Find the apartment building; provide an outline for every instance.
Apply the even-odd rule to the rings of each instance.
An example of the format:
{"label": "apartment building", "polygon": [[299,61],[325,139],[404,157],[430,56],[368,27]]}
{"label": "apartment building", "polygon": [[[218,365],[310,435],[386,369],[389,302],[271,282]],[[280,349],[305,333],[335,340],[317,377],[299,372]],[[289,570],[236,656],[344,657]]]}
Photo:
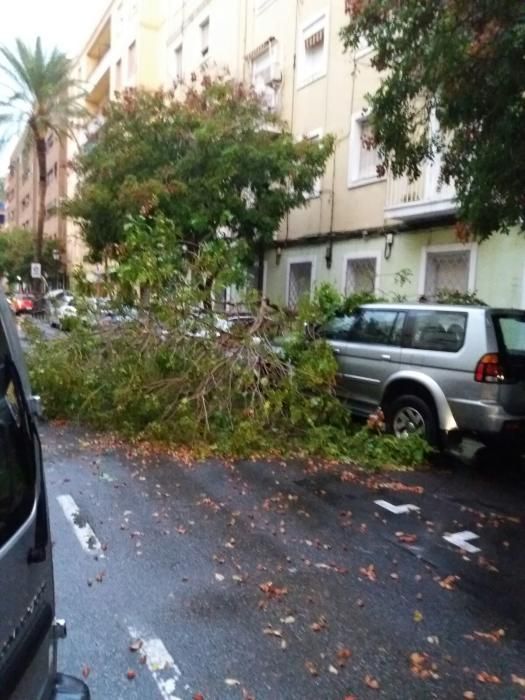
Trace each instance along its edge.
{"label": "apartment building", "polygon": [[439,161],[426,165],[419,180],[410,183],[407,178],[377,177],[378,154],[366,146],[370,134],[366,95],[379,87],[379,76],[370,63],[371,51],[365,44],[352,54],[344,54],[338,31],[348,20],[343,0],[176,0],[170,3],[164,26],[163,41],[166,54],[164,83],[167,87],[202,70],[226,72],[255,86],[269,110],[278,112],[297,138],[317,139],[328,133],[336,135],[336,152],[310,196],[307,207],[290,213],[275,236],[273,247],[267,253],[265,265],[265,292],[272,300],[295,307],[301,295],[311,293],[320,282],[330,282],[342,292],[373,291],[385,295],[400,294],[414,301],[422,296],[431,299],[444,290],[472,292],[493,305],[525,306],[525,241],[515,233],[504,238],[496,235],[484,244],[458,241],[455,226],[455,195],[453,186],[441,184]]}
{"label": "apartment building", "polygon": [[[158,37],[163,25],[164,11],[164,0],[112,0],[73,65],[73,76],[86,88],[85,105],[91,116],[89,123],[77,132],[76,138],[68,141],[68,158],[73,159],[79,148],[86,148],[104,120],[104,109],[115,94],[126,88],[140,86],[153,89],[161,86],[163,77],[161,67],[164,54],[160,49]],[[85,262],[87,250],[78,227],[73,221],[68,220],[66,224],[67,232],[67,268],[70,272],[81,265],[88,269],[88,276],[96,280],[97,272],[95,267],[87,266]],[[70,197],[74,194],[76,186],[76,175],[71,170],[67,179],[65,196]]]}
{"label": "apartment building", "polygon": [[[75,174],[68,165],[80,148],[85,148],[102,123],[104,108],[115,92],[138,85],[154,88],[162,83],[161,65],[164,54],[159,48],[158,34],[162,27],[163,0],[114,0],[109,5],[76,58],[72,66],[73,76],[85,89],[85,106],[92,117],[88,124],[79,128],[74,138],[59,140],[53,133],[47,136],[47,182],[45,236],[60,241],[60,248],[64,251],[63,266],[70,275],[76,267],[84,265],[87,251],[76,223],[57,215],[57,207],[64,197],[72,196],[76,186]],[[34,151],[23,136],[12,153],[6,183],[7,224],[9,228],[24,227],[32,230],[36,229],[38,198],[38,170]]]}
{"label": "apartment building", "polygon": [[[458,241],[456,233],[454,188],[440,183],[440,162],[426,165],[419,180],[411,183],[407,178],[377,177],[378,154],[366,146],[370,131],[366,95],[379,87],[379,77],[371,63],[371,50],[365,44],[352,54],[344,54],[338,31],[348,21],[344,0],[112,0],[74,64],[74,75],[87,86],[86,104],[93,117],[87,129],[76,135],[83,148],[102,123],[104,107],[115,92],[127,86],[171,88],[182,80],[187,82],[200,73],[229,74],[254,86],[269,110],[279,113],[297,139],[317,139],[328,132],[336,136],[336,148],[324,174],[310,194],[307,207],[291,212],[275,235],[273,246],[267,251],[264,274],[266,295],[277,302],[295,306],[299,298],[326,280],[345,293],[360,291],[405,295],[408,299],[432,298],[445,289],[476,293],[487,302],[496,305],[525,306],[525,240],[517,235],[496,236],[484,243]],[[20,145],[14,155],[7,183],[8,225],[35,225],[35,164],[25,162]],[[64,222],[68,271],[84,263],[86,250],[76,225]],[[70,171],[64,181],[58,177],[58,194],[50,188],[49,201],[73,194],[77,182]],[[72,140],[65,147],[70,160],[79,146]],[[52,234],[54,223],[51,214],[45,228]]]}

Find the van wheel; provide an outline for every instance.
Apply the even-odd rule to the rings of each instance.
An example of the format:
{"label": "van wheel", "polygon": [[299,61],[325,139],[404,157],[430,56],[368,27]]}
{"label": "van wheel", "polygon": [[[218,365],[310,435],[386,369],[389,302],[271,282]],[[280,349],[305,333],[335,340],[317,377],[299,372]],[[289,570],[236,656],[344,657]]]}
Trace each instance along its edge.
{"label": "van wheel", "polygon": [[434,408],[423,399],[415,395],[403,395],[393,400],[385,409],[386,424],[388,431],[398,437],[406,437],[411,434],[418,434],[425,438],[429,444],[435,447],[439,447],[439,431],[437,419]]}

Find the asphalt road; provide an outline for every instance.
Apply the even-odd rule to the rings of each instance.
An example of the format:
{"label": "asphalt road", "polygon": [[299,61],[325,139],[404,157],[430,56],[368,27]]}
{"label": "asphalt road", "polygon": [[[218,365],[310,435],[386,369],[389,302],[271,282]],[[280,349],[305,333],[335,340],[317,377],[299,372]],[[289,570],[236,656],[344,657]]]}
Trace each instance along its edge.
{"label": "asphalt road", "polygon": [[[464,467],[449,458],[432,471],[374,476],[348,470],[342,473],[315,465],[270,464],[262,462],[185,464],[173,458],[133,452],[69,427],[47,427],[42,428],[54,546],[58,614],[68,620],[69,637],[60,646],[60,666],[65,672],[86,675],[94,700],[203,700],[332,700],[386,698],[394,700],[445,699],[519,699],[525,697],[525,576],[524,527],[525,479],[519,466],[499,463],[497,454],[489,468]],[[480,550],[467,553],[443,537],[466,531],[478,535],[463,546]]]}

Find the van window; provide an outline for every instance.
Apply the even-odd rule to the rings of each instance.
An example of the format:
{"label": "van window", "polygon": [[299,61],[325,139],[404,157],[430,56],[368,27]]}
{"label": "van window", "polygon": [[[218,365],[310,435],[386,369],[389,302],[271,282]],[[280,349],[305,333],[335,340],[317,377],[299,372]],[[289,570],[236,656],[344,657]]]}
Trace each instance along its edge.
{"label": "van window", "polygon": [[22,405],[14,385],[9,376],[6,364],[1,369],[4,379],[0,399],[0,548],[10,539],[29,516],[33,507],[36,495],[36,476],[31,455],[30,441]]}
{"label": "van window", "polygon": [[413,320],[411,339],[411,348],[446,352],[457,352],[463,347],[467,321],[467,314],[458,312],[436,311],[418,311],[410,313]]}

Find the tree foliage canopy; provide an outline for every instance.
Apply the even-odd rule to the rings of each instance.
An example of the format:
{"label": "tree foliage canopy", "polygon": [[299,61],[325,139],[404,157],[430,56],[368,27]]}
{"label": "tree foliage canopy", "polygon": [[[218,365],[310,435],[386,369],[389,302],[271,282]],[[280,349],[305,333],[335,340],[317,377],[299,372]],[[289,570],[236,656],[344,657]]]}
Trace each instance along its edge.
{"label": "tree foliage canopy", "polygon": [[[14,229],[3,231],[0,236],[0,275],[8,275],[12,282],[18,277],[25,281],[30,281],[30,265],[34,260],[34,235],[31,231],[24,229]],[[53,249],[59,249],[56,241],[46,240],[43,247],[42,266],[43,272],[49,276],[57,275],[59,263],[53,259]]]}
{"label": "tree foliage canopy", "polygon": [[73,133],[74,120],[85,115],[79,103],[80,92],[78,84],[71,76],[71,61],[56,48],[48,54],[44,52],[40,38],[37,38],[34,49],[20,40],[16,40],[16,51],[0,46],[0,73],[8,88],[7,99],[0,101],[0,126],[7,130],[2,136],[5,141],[10,134],[9,127],[19,130],[23,126],[26,136],[27,146],[36,149],[39,172],[39,202],[37,226],[35,241],[35,259],[42,261],[45,212],[45,202],[47,186],[46,139],[49,133],[53,133],[60,139],[67,137]]}
{"label": "tree foliage canopy", "polygon": [[[482,239],[497,230],[507,231],[510,226],[523,224],[525,209],[525,141],[523,134],[525,119],[525,10],[523,0],[449,0],[441,2],[414,0],[353,0],[349,3],[350,23],[341,32],[346,49],[357,48],[363,37],[374,50],[371,62],[381,73],[382,81],[379,90],[369,98],[376,141],[386,166],[396,175],[407,172],[413,179],[419,175],[423,162],[441,152],[443,163],[442,177],[445,182],[454,181],[459,205],[459,217]],[[440,126],[439,134],[427,128],[434,113]]]}
{"label": "tree foliage canopy", "polygon": [[203,85],[186,87],[184,100],[179,99],[171,92],[126,91],[108,106],[103,124],[92,142],[80,153],[75,165],[80,180],[76,195],[65,207],[66,213],[78,221],[94,260],[108,253],[117,258],[122,245],[126,242],[126,221],[129,215],[153,216],[161,213],[181,231],[183,244],[195,249],[202,243],[221,236],[233,242],[245,241],[252,252],[262,243],[270,240],[286,213],[295,207],[304,205],[333,148],[333,140],[329,136],[315,143],[305,140],[297,142],[277,117],[268,113],[253,93],[232,80],[213,81],[204,78]]}

